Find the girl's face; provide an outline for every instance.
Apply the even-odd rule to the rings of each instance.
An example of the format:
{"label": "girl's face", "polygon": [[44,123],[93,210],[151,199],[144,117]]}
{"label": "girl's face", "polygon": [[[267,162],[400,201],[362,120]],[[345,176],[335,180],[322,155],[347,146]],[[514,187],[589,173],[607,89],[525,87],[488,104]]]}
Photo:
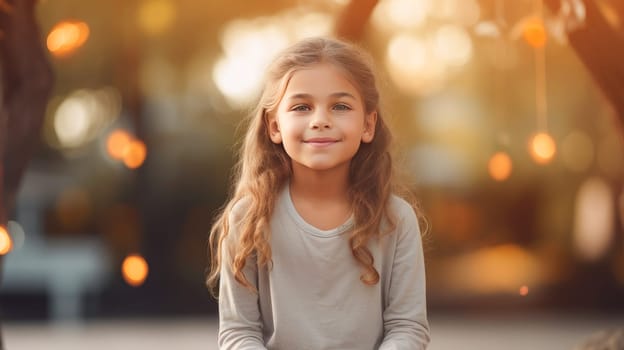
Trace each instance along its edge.
{"label": "girl's face", "polygon": [[361,142],[369,142],[373,141],[377,112],[366,113],[361,95],[346,77],[343,72],[332,64],[321,63],[294,72],[276,109],[268,118],[269,129],[271,140],[277,144],[281,143],[292,161],[293,168],[300,167],[321,171],[344,167],[348,169],[350,162],[359,148]]}

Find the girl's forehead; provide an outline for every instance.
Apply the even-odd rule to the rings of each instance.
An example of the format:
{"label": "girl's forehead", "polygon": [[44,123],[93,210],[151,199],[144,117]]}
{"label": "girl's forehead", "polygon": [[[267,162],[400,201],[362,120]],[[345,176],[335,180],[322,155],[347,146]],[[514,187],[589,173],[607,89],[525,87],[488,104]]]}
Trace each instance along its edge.
{"label": "girl's forehead", "polygon": [[284,91],[284,97],[290,94],[299,94],[320,95],[331,94],[337,92],[347,92],[361,99],[360,90],[351,75],[343,68],[331,63],[318,63],[313,65],[299,68],[294,70],[288,79]]}

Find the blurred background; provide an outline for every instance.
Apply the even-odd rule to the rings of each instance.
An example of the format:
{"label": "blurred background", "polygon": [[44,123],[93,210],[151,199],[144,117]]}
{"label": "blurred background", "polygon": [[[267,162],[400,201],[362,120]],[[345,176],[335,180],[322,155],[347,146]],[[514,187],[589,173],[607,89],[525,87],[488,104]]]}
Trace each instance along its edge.
{"label": "blurred background", "polygon": [[0,230],[0,251],[3,255],[0,297],[5,348],[93,348],[157,348],[216,349],[216,304],[204,285],[208,231],[215,214],[226,199],[235,146],[243,132],[236,127],[253,106],[265,66],[283,47],[306,36],[339,34],[355,40],[375,57],[388,120],[395,130],[399,160],[413,184],[430,226],[425,241],[428,299],[434,349],[571,349],[596,331],[624,326],[624,134],[617,104],[591,75],[591,66],[580,59],[568,36],[591,27],[587,20],[595,9],[621,39],[619,0],[563,0],[555,11],[536,0],[343,0],[215,1],[165,0],[107,1],[39,0],[35,9],[40,35],[55,76],[38,147],[25,174],[5,231]]}

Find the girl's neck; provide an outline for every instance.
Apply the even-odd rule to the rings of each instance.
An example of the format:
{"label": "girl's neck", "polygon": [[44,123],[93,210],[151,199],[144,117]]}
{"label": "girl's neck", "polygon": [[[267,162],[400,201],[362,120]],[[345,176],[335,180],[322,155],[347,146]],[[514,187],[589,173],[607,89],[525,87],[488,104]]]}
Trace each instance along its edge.
{"label": "girl's neck", "polygon": [[309,224],[321,230],[326,230],[333,229],[345,223],[351,214],[351,207],[348,195],[348,167],[318,171],[312,170],[308,168],[293,166],[293,173],[290,182],[290,196],[295,209],[303,219]]}
{"label": "girl's neck", "polygon": [[324,202],[325,201],[348,201],[348,169],[334,169],[326,171],[316,171],[308,169],[300,169],[294,166],[292,176],[290,182],[290,191],[292,196],[306,199],[312,201]]}

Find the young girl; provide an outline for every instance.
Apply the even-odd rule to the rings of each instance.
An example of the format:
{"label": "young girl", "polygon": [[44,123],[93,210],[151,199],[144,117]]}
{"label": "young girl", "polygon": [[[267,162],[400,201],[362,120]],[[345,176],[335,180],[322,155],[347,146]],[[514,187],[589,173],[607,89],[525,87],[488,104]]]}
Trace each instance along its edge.
{"label": "young girl", "polygon": [[391,136],[380,111],[378,93],[369,57],[352,45],[328,38],[314,38],[301,41],[284,51],[269,68],[264,89],[256,111],[251,117],[237,167],[235,192],[212,229],[210,240],[212,264],[208,282],[211,287],[219,286],[219,346],[223,349],[407,349],[425,349],[429,341],[428,321],[426,316],[425,273],[420,231],[413,206],[396,196],[389,147]]}

